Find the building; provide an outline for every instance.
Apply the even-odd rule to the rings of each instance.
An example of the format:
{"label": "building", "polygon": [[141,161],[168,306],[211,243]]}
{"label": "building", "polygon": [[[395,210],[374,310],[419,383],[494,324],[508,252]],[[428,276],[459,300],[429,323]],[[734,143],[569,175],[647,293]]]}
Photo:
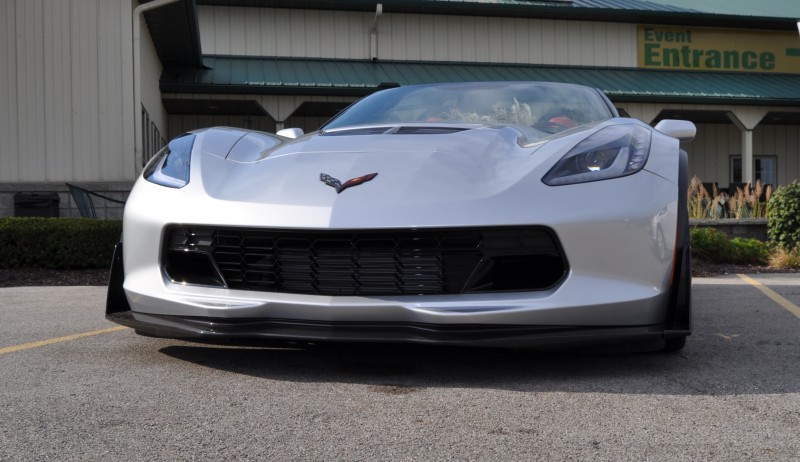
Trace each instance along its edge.
{"label": "building", "polygon": [[[599,87],[625,113],[653,124],[664,118],[684,118],[698,124],[698,138],[689,144],[691,174],[724,187],[758,179],[777,186],[800,178],[800,6],[779,0],[707,0],[389,0],[385,1],[191,0],[8,0],[0,3],[0,62],[9,63],[0,70],[0,217],[14,215],[20,192],[58,193],[61,217],[79,215],[65,185],[70,182],[115,198],[124,198],[143,165],[169,138],[191,129],[217,124],[273,131],[289,126],[311,131],[352,101],[386,86],[442,81],[487,80],[547,80],[580,83]],[[119,205],[96,200],[99,217],[120,217]]]}

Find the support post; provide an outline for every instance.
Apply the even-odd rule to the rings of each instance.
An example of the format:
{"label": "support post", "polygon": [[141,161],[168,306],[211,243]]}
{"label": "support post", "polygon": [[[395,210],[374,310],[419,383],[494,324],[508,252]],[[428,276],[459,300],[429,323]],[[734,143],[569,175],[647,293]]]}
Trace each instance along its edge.
{"label": "support post", "polygon": [[741,131],[742,153],[742,181],[751,185],[751,187],[755,184],[754,169],[753,140],[753,129],[745,129]]}
{"label": "support post", "polygon": [[742,175],[742,182],[750,183],[751,187],[755,182],[753,142],[753,131],[767,113],[767,110],[763,108],[738,108],[733,112],[728,112],[726,115],[731,121],[741,132]]}

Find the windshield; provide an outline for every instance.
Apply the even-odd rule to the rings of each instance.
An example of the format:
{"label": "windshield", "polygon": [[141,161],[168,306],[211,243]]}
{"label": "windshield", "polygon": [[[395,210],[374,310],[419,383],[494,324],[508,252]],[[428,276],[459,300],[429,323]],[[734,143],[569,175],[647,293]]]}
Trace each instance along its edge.
{"label": "windshield", "polygon": [[493,82],[479,83],[439,84],[404,87],[381,91],[369,96],[354,104],[321,128],[328,130],[357,125],[410,123],[512,125],[519,126],[527,133],[531,127],[544,136],[578,126],[608,119],[614,116],[600,94],[595,90],[588,87],[566,84],[529,82]]}

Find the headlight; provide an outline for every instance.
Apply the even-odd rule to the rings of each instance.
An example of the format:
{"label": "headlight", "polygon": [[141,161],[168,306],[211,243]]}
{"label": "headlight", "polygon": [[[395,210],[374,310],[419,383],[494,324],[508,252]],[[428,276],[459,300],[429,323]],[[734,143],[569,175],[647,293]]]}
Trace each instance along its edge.
{"label": "headlight", "polygon": [[149,181],[164,186],[174,188],[181,188],[188,184],[189,180],[192,147],[196,136],[192,134],[184,134],[170,141],[167,146],[157,153],[146,167],[143,176]]}
{"label": "headlight", "polygon": [[542,179],[545,184],[552,186],[575,184],[621,177],[635,173],[642,169],[647,162],[650,146],[651,132],[642,126],[630,124],[609,126],[596,132],[578,144],[565,155]]}

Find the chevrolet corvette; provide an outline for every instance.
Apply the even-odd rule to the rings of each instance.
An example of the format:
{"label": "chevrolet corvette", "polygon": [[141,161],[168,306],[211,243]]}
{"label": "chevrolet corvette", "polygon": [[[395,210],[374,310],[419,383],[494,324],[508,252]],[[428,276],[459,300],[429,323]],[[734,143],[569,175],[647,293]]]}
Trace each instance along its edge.
{"label": "chevrolet corvette", "polygon": [[621,117],[609,99],[597,89],[578,85],[538,82],[474,82],[407,86],[379,91],[351,105],[312,134],[289,128],[275,134],[225,127],[198,129],[175,138],[147,164],[133,188],[124,211],[123,234],[112,263],[106,317],[143,335],[216,343],[241,341],[344,342],[400,342],[470,346],[541,347],[658,340],[666,352],[681,349],[691,329],[691,279],[686,194],[688,179],[687,155],[679,143],[695,136],[692,122],[667,119],[652,127],[636,119]]}

